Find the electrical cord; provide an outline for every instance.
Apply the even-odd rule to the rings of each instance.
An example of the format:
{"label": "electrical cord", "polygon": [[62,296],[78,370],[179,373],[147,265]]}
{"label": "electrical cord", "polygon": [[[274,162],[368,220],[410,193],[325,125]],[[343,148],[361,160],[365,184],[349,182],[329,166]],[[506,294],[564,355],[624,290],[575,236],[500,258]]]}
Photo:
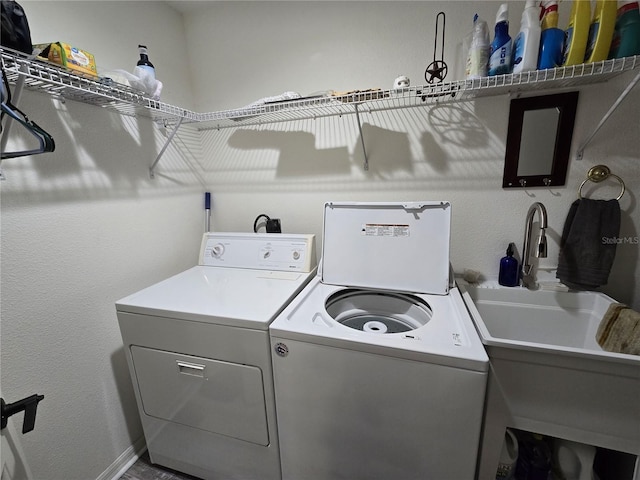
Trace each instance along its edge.
{"label": "electrical cord", "polygon": [[261,214],[257,216],[254,222],[253,229],[254,233],[257,233],[258,223],[258,222],[263,216],[266,220],[267,221],[271,221],[271,219],[268,215],[264,214]]}

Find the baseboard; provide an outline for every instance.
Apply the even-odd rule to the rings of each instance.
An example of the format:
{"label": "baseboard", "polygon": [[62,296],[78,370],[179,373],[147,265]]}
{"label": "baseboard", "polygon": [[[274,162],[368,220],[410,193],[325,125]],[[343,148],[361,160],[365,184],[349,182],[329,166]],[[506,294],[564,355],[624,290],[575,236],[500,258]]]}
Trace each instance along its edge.
{"label": "baseboard", "polygon": [[116,480],[120,478],[139,458],[147,449],[144,437],[141,437],[131,446],[124,451],[103,473],[98,476],[96,480]]}

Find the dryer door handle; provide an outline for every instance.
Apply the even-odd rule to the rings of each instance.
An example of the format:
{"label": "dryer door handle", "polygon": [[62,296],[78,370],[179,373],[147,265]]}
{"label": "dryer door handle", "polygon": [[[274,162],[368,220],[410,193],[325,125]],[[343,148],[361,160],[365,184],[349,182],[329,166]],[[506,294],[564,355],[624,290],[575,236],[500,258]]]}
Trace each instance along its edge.
{"label": "dryer door handle", "polygon": [[180,361],[176,361],[179,373],[193,376],[204,377],[205,365],[196,364]]}

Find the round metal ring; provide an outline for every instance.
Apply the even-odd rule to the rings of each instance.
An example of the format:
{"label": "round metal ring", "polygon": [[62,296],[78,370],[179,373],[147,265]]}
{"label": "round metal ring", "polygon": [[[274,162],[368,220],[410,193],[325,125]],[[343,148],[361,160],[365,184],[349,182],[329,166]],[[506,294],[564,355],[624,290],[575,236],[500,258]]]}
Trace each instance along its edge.
{"label": "round metal ring", "polygon": [[581,184],[578,190],[578,198],[581,199],[583,198],[581,192],[584,185],[589,181],[596,183],[598,183],[610,177],[617,179],[621,186],[620,194],[616,198],[616,200],[620,200],[624,193],[626,189],[624,182],[620,177],[616,175],[611,173],[609,168],[605,165],[596,165],[589,170],[586,178]]}

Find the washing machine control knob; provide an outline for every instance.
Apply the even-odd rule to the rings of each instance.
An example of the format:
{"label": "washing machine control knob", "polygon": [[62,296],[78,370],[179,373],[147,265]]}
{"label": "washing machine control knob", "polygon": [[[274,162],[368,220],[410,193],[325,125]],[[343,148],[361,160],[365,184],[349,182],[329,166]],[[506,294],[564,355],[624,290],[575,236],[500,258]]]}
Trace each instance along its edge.
{"label": "washing machine control knob", "polygon": [[293,253],[293,259],[295,260],[299,260],[300,258],[300,252],[296,250]]}
{"label": "washing machine control knob", "polygon": [[289,351],[287,345],[281,342],[278,342],[274,347],[275,352],[278,356],[282,357],[286,357],[288,355]]}
{"label": "washing machine control knob", "polygon": [[220,258],[223,254],[225,250],[224,245],[220,243],[218,243],[213,246],[211,250],[211,256],[215,258]]}

